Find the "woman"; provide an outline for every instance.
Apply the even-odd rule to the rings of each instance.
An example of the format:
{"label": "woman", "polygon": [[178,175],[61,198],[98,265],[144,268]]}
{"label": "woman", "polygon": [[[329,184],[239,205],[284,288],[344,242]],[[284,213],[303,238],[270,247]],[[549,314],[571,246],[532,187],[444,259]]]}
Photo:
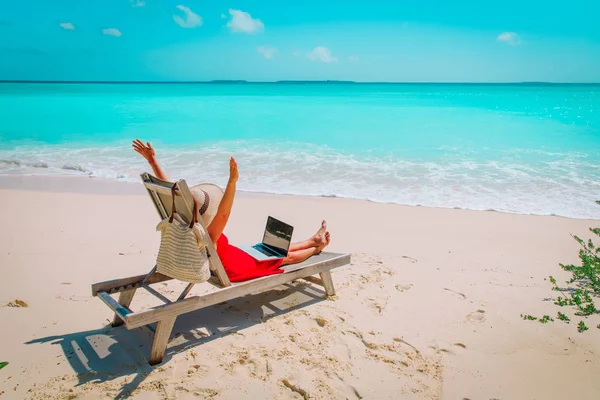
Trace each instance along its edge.
{"label": "woman", "polygon": [[[217,209],[215,216],[208,222],[207,231],[215,247],[229,278],[233,282],[238,282],[263,276],[282,273],[280,266],[299,263],[313,255],[318,254],[330,243],[330,234],[327,230],[326,222],[324,220],[316,234],[310,238],[300,242],[292,243],[285,258],[273,260],[259,261],[235,246],[229,244],[227,237],[223,233],[231,212],[236,190],[236,185],[238,178],[238,167],[233,157],[230,157],[230,174],[228,182]],[[154,149],[149,142],[145,144],[138,139],[133,142],[133,148],[147,160],[157,178],[167,181],[169,180],[157,161]]]}

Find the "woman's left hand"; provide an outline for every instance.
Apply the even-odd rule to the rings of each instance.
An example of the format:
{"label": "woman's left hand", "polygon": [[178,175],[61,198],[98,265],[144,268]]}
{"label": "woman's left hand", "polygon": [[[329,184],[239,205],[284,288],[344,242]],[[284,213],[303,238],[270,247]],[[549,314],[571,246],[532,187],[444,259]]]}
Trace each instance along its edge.
{"label": "woman's left hand", "polygon": [[151,162],[155,161],[155,151],[149,141],[145,145],[141,140],[137,139],[135,141],[134,139],[132,146],[136,152],[137,152],[143,156],[147,161],[151,163]]}
{"label": "woman's left hand", "polygon": [[230,160],[230,174],[229,181],[234,183],[238,181],[239,176],[237,163],[233,157],[231,157]]}

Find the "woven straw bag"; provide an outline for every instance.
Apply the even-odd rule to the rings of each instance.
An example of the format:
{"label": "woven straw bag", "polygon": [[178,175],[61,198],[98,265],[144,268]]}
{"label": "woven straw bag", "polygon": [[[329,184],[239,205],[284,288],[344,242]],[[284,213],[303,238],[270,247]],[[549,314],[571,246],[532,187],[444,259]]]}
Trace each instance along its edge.
{"label": "woven straw bag", "polygon": [[170,217],[165,219],[158,224],[157,231],[161,231],[161,240],[157,260],[157,272],[179,280],[191,283],[199,283],[207,281],[211,274],[206,245],[209,238],[204,228],[198,229],[198,206],[194,199],[194,216],[190,224],[185,223],[177,213],[175,206],[175,195],[176,183],[172,188],[173,205]]}

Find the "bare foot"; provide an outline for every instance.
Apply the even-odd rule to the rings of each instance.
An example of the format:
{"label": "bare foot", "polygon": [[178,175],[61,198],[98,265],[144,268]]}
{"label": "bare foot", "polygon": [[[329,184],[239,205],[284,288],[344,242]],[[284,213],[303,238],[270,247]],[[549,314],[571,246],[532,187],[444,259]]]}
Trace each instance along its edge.
{"label": "bare foot", "polygon": [[325,220],[323,220],[322,223],[321,227],[319,229],[311,239],[314,244],[315,247],[320,247],[325,246],[327,241],[326,237],[327,231],[327,224]]}
{"label": "bare foot", "polygon": [[324,236],[324,242],[317,246],[318,252],[317,254],[320,254],[326,246],[330,244],[330,240],[331,240],[330,236],[330,232],[326,232]]}

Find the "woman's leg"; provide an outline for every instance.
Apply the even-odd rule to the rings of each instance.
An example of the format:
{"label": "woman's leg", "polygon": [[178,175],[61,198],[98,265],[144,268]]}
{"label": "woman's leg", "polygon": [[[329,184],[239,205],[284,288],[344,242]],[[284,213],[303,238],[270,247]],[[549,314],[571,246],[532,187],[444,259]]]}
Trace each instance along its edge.
{"label": "woman's leg", "polygon": [[289,252],[292,252],[307,249],[316,247],[315,246],[315,245],[312,240],[313,239],[306,239],[306,240],[299,242],[295,242],[290,245]]}
{"label": "woman's leg", "polygon": [[287,256],[283,260],[282,265],[287,265],[299,263],[304,261],[310,257],[314,255],[319,254],[330,242],[330,233],[326,232],[324,236],[324,241],[320,245],[312,247],[299,250],[289,251]]}
{"label": "woman's leg", "polygon": [[321,252],[321,249],[314,247],[293,251],[289,251],[287,256],[283,260],[282,265],[296,264],[304,261],[310,257]]}

